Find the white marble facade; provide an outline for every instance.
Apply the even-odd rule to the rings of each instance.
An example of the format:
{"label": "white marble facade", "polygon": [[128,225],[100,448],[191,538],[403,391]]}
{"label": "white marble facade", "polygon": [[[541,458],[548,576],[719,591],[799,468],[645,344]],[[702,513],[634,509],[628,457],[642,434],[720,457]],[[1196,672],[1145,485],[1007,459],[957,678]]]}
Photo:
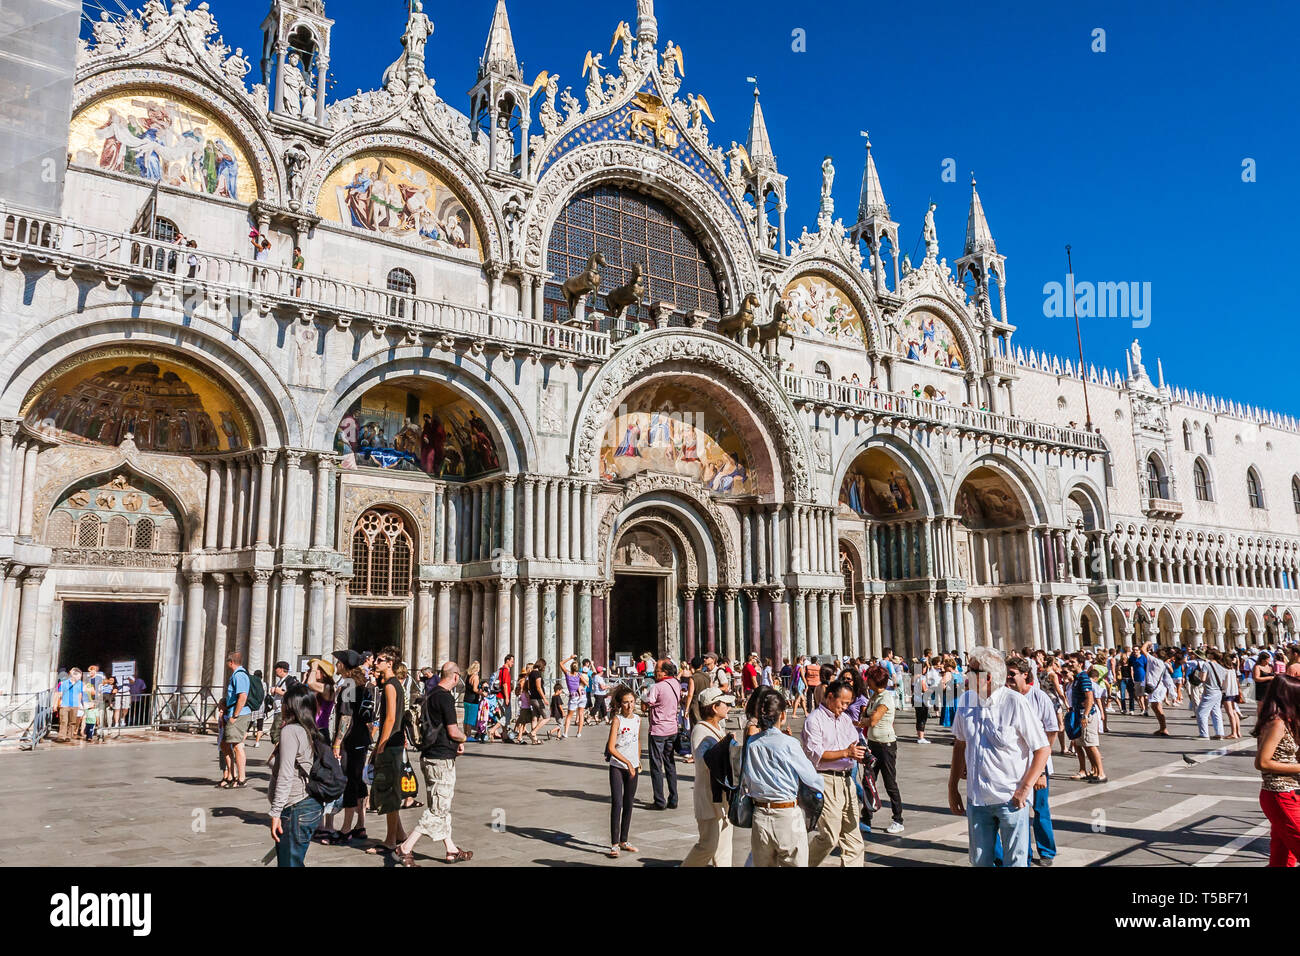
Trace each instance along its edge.
{"label": "white marble facade", "polygon": [[[629,11],[620,54],[578,98],[548,73],[534,86],[521,75],[503,2],[498,6],[467,116],[440,97],[461,80],[427,76],[419,10],[380,89],[326,104],[313,90],[328,68],[331,25],[320,2],[272,2],[262,83],[248,87],[249,58],[227,48],[205,6],[150,2],[138,16],[105,26],[81,47],[63,217],[43,218],[6,205],[0,261],[0,692],[40,689],[61,665],[90,663],[100,636],[76,632],[70,605],[144,603],[159,609],[142,641],[152,687],[215,683],[227,649],[240,649],[252,665],[395,640],[411,663],[612,657],[618,651],[849,654],[1030,645],[1069,649],[1159,633],[1164,640],[1243,645],[1293,632],[1300,545],[1300,437],[1295,420],[1174,389],[1132,355],[1126,373],[1095,372],[1015,346],[1002,289],[1005,269],[975,190],[963,254],[950,265],[928,229],[924,262],[896,261],[897,233],[869,147],[855,224],[836,219],[828,176],[816,230],[785,242],[785,186],[757,98],[745,145],[715,146],[650,2]],[[629,314],[606,299],[628,276],[617,262],[569,307],[559,287],[584,271],[580,222],[592,193],[671,217],[706,263],[685,286],[631,286]],[[626,266],[645,229],[627,217],[602,247]],[[366,433],[367,417],[391,415],[414,430]],[[457,443],[419,428],[429,415],[456,428]],[[377,468],[361,449],[378,446],[396,468]],[[251,231],[269,238],[269,254],[254,262]],[[558,228],[569,230],[571,259],[556,253]],[[1083,429],[1085,376],[1094,432]]]}

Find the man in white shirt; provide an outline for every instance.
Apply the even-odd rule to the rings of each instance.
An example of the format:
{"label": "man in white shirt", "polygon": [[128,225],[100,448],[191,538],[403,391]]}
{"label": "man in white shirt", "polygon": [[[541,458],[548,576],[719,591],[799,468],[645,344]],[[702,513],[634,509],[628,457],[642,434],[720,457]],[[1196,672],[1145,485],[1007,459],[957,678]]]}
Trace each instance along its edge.
{"label": "man in white shirt", "polygon": [[859,744],[859,733],[847,711],[854,698],[852,688],[847,684],[835,681],[828,684],[822,703],[806,719],[801,738],[804,752],[825,781],[824,808],[815,833],[809,842],[808,866],[818,867],[836,845],[841,847],[840,866],[863,866],[865,848],[859,825],[860,807],[851,773],[855,763],[865,757],[865,748]]}
{"label": "man in white shirt", "polygon": [[[960,699],[953,728],[955,740],[949,779],[949,802],[952,813],[968,817],[969,857],[975,867],[994,867],[996,843],[1001,836],[1006,867],[1022,867],[1028,864],[1030,829],[1029,805],[1034,785],[1045,769],[1050,752],[1043,726],[1024,697],[1005,686],[1007,667],[1001,651],[981,646],[970,651],[967,673],[970,688]],[[959,783],[966,776],[968,809],[962,799]]]}
{"label": "man in white shirt", "polygon": [[1049,805],[1049,780],[1054,770],[1050,752],[1052,735],[1060,731],[1055,705],[1051,698],[1036,684],[1031,661],[1020,657],[1012,657],[1007,660],[1008,686],[1023,695],[1042,724],[1049,745],[1049,756],[1043,772],[1034,784],[1032,832],[1038,855],[1033,861],[1037,865],[1051,867],[1057,852]]}
{"label": "man in white shirt", "polygon": [[1170,736],[1163,706],[1164,702],[1174,691],[1171,669],[1167,661],[1169,651],[1164,648],[1156,649],[1153,642],[1148,642],[1142,645],[1142,653],[1146,659],[1146,668],[1145,687],[1149,704],[1159,723],[1159,727],[1154,733],[1158,735]]}

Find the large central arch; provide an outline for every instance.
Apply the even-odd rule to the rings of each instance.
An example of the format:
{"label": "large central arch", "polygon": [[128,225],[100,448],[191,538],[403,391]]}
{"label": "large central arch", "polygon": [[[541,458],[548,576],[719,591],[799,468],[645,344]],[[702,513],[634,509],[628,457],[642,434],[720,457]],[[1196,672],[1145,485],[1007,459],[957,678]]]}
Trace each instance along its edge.
{"label": "large central arch", "polygon": [[663,329],[639,336],[601,369],[578,410],[570,464],[574,476],[593,477],[598,474],[600,448],[607,425],[622,401],[644,384],[669,375],[688,377],[712,389],[724,391],[736,399],[732,406],[744,410],[749,420],[747,427],[772,468],[771,493],[775,500],[811,501],[811,480],[808,463],[813,458],[806,431],[769,370],[759,363],[752,353],[727,340],[705,333]]}

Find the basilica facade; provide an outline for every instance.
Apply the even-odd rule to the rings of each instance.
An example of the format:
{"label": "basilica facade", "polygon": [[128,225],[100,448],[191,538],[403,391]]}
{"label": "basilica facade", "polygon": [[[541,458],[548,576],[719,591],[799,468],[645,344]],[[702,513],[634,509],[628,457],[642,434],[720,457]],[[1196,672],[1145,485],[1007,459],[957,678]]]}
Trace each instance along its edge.
{"label": "basilica facade", "polygon": [[707,96],[685,88],[687,59],[642,0],[613,29],[613,50],[527,77],[521,71],[504,1],[498,2],[469,101],[443,99],[463,78],[430,76],[425,52],[435,25],[413,0],[398,57],[371,91],[327,101],[332,24],[322,0],[272,0],[260,57],[227,47],[206,4],[148,2],[135,16],[102,19],[80,45],[61,215],[35,214],[4,200],[0,266],[0,693],[44,689],[60,667],[130,662],[153,687],[221,684],[226,652],[239,649],[252,669],[341,648],[398,645],[415,664],[618,656],[862,654],[1030,645],[1066,649],[1147,639],[1238,647],[1293,634],[1300,560],[1300,438],[1295,420],[1172,388],[1135,347],[1116,373],[1023,350],[1006,311],[1004,262],[973,182],[966,236],[951,263],[928,215],[921,263],[904,257],[870,144],[852,214],[837,216],[834,161],[826,159],[816,228],[787,236],[786,187],[757,93],[745,143],[714,144]]}

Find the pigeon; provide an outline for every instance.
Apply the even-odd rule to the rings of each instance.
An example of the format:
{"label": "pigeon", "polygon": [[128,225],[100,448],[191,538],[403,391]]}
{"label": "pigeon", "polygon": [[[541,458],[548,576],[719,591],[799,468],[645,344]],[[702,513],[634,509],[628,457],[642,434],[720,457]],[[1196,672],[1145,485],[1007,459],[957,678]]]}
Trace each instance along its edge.
{"label": "pigeon", "polygon": [[1183,761],[1187,764],[1193,766],[1197,765],[1198,761],[1186,753],[1181,756],[1183,756]]}

